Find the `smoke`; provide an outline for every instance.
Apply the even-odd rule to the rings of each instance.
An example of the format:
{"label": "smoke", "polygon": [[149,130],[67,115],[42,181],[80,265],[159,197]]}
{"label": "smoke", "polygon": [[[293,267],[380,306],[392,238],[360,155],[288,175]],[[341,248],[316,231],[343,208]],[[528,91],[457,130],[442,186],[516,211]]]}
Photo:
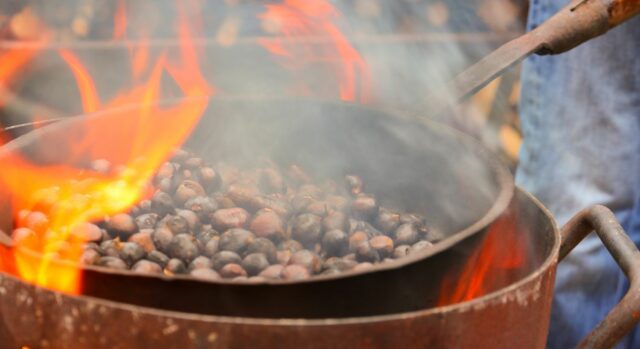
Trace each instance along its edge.
{"label": "smoke", "polygon": [[[440,93],[449,79],[522,29],[518,20],[517,8],[511,0],[462,1],[458,0],[407,0],[401,1],[356,0],[330,2],[340,14],[331,19],[350,41],[369,67],[371,78],[371,103],[396,110],[413,111],[420,114],[427,96],[434,92]],[[260,45],[260,39],[278,34],[278,29],[259,16],[266,11],[266,6],[281,1],[189,1],[186,7],[191,24],[200,34],[202,49],[207,51],[208,71],[213,83],[231,95],[288,95],[301,92],[295,82],[314,83],[313,93],[332,97],[336,82],[324,74],[327,62],[313,61],[298,62],[296,68],[284,67]],[[84,58],[103,95],[111,95],[120,88],[126,87],[129,66],[127,47],[121,40],[136,40],[144,36],[150,37],[156,47],[175,44],[171,42],[177,35],[176,2],[171,0],[156,1],[125,1],[126,17],[126,34],[118,41],[112,41],[119,2],[73,1],[53,6],[33,0],[32,12],[54,32],[54,46],[70,46]],[[56,55],[54,49],[45,49],[50,52],[30,66],[29,73],[16,88],[28,99],[70,113],[79,112],[72,78]],[[316,36],[315,46],[325,45],[327,38]],[[340,64],[334,51],[334,60],[331,64]],[[305,44],[306,48],[314,49],[312,44]]]}
{"label": "smoke", "polygon": [[[282,5],[283,1],[189,1],[185,11],[192,29],[200,33],[195,44],[204,58],[201,62],[207,80],[216,87],[218,96],[281,97],[301,96],[340,101],[342,78],[352,78],[356,91],[353,101],[378,108],[401,111],[427,118],[422,111],[428,109],[427,97],[434,93],[446,96],[445,84],[448,80],[521,30],[515,5],[509,0],[414,0],[394,1],[374,0],[330,1],[338,14],[320,19],[334,25],[351,44],[366,64],[366,71],[357,66],[350,71],[340,66],[344,61],[332,38],[317,29],[308,41],[293,36],[286,47],[299,46],[281,56],[269,51],[264,42],[282,34],[283,23],[274,23],[263,17],[269,5]],[[151,56],[165,49],[175,54],[178,34],[176,1],[126,1],[126,30],[118,34],[114,27],[119,2],[102,5],[97,1],[76,1],[54,6],[34,1],[32,11],[56,34],[11,88],[20,99],[46,109],[33,116],[30,108],[6,108],[0,116],[0,123],[7,125],[55,116],[80,114],[82,110],[76,82],[67,65],[59,56],[58,49],[64,47],[76,53],[95,81],[97,91],[106,101],[132,85],[132,56],[142,37],[149,37],[148,47]],[[465,224],[481,217],[497,196],[496,178],[463,147],[446,147],[441,144],[429,144],[429,140],[416,140],[419,135],[397,128],[385,135],[422,145],[439,151],[439,162],[426,165],[425,173],[438,173],[438,178],[424,178],[427,184],[440,187],[426,192],[438,193],[442,214],[452,219],[460,209],[461,197],[446,200],[447,193],[460,193],[460,180],[466,180],[465,189],[477,193],[473,203],[477,208],[467,207]],[[470,131],[482,131],[473,115],[460,115],[461,110],[475,110],[468,106],[451,112],[446,121]],[[178,97],[174,83],[167,78],[163,93],[166,98]],[[360,155],[368,165],[379,161],[378,155],[364,150]],[[408,164],[413,155],[397,154],[399,163]],[[446,180],[447,168],[460,175],[456,180]],[[348,132],[359,135],[354,140],[360,140],[366,129],[355,129]],[[336,167],[334,162],[326,160],[317,167]],[[307,4],[318,4],[320,0],[303,1]],[[306,110],[309,115],[325,112]],[[443,168],[436,171],[428,170],[429,166]],[[416,179],[416,175],[398,177]],[[476,176],[462,175],[465,171]],[[311,15],[310,21],[319,20]],[[332,173],[345,172],[337,169]]]}

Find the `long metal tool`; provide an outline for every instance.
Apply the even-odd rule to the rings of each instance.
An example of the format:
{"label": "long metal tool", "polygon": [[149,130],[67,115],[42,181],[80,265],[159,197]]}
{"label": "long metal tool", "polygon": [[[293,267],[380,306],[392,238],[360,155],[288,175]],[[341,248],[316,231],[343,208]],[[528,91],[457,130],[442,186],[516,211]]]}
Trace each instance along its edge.
{"label": "long metal tool", "polygon": [[431,104],[431,110],[436,113],[443,110],[451,103],[455,103],[473,94],[511,67],[533,53],[542,54],[558,54],[569,50],[588,40],[601,35],[616,26],[640,13],[640,0],[574,0],[566,7],[532,31],[517,38],[503,45],[455,77],[446,90],[449,97],[447,101],[440,99]]}

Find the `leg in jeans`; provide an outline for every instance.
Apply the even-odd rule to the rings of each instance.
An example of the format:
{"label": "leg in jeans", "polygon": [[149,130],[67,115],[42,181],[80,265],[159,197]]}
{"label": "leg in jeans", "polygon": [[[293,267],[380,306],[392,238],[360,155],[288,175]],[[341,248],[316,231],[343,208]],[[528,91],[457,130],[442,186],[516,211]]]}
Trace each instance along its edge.
{"label": "leg in jeans", "polygon": [[[640,195],[640,18],[636,18],[600,37],[559,56],[534,56],[524,62],[522,77],[521,119],[524,138],[520,164],[516,176],[517,183],[534,194],[553,212],[559,224],[563,224],[579,210],[593,204],[604,204],[613,210],[634,240],[640,240],[640,229],[630,229],[635,198]],[[555,293],[548,344],[550,348],[571,348],[600,321],[625,292],[625,278],[595,235],[590,235],[558,267]],[[529,29],[538,25],[567,3],[555,0],[532,0],[530,6]],[[620,347],[631,347],[630,338],[624,340]]]}

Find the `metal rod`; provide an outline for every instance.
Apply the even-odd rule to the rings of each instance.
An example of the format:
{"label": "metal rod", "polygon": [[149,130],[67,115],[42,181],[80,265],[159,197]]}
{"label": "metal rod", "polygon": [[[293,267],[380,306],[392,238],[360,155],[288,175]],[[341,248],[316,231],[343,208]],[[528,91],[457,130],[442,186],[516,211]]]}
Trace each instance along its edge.
{"label": "metal rod", "polygon": [[[517,37],[521,34],[516,32],[496,33],[428,33],[406,34],[360,34],[349,36],[349,40],[354,43],[372,44],[417,43],[447,43],[451,42],[462,43],[501,43]],[[126,48],[141,44],[138,40],[93,40],[89,41],[57,42],[48,43],[44,46],[39,42],[6,41],[0,42],[0,50],[22,48],[38,48],[44,50],[56,50],[61,48],[78,49],[101,49]],[[231,46],[238,45],[258,45],[261,41],[279,39],[284,38],[279,36],[249,36],[247,37],[238,37]],[[316,44],[331,43],[331,38],[320,36],[310,36],[302,38],[287,38],[288,41],[293,42]],[[149,39],[146,44],[151,47],[179,46],[179,40],[170,38]],[[223,46],[215,38],[195,38],[192,42],[197,46]]]}

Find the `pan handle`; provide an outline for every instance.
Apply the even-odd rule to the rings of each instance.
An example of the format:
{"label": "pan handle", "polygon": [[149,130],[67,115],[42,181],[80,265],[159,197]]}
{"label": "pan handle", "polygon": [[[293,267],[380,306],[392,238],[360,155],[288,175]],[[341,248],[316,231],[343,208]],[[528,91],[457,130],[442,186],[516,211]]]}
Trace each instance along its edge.
{"label": "pan handle", "polygon": [[564,259],[575,246],[591,232],[595,231],[618,265],[630,281],[630,288],[624,297],[590,333],[578,344],[577,348],[605,348],[612,347],[630,331],[640,318],[640,252],[624,231],[612,212],[604,206],[596,205],[581,211],[568,222],[562,229],[559,259]]}
{"label": "pan handle", "polygon": [[609,5],[609,23],[610,27],[613,27],[640,13],[640,1],[636,0],[612,0]]}
{"label": "pan handle", "polygon": [[640,1],[636,0],[574,0],[568,5],[531,32],[530,34],[536,37],[540,44],[540,49],[535,53],[542,54],[558,54],[569,50],[588,40],[603,34],[612,28],[640,13]]}

